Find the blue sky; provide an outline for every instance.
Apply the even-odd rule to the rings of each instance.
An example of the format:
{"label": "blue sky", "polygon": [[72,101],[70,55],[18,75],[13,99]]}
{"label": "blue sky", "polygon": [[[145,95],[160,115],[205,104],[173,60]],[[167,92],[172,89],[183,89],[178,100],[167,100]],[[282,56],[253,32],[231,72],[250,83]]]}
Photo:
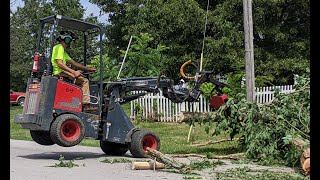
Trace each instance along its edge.
{"label": "blue sky", "polygon": [[[85,14],[88,15],[91,13],[92,13],[96,16],[98,16],[98,20],[101,22],[106,23],[108,16],[106,14],[102,14],[102,15],[100,18],[99,15],[100,10],[98,6],[93,4],[88,1],[90,0],[80,0],[81,3],[85,9],[86,9]],[[23,0],[10,0],[10,7],[12,11],[15,11],[18,6],[22,6],[25,4],[21,1]]]}

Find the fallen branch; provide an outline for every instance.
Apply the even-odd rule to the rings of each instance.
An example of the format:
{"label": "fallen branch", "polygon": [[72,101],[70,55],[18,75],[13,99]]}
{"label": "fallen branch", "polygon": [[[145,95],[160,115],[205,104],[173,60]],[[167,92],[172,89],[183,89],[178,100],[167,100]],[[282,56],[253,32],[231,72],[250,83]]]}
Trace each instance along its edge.
{"label": "fallen branch", "polygon": [[152,149],[148,147],[147,148],[147,155],[151,157],[152,159],[156,158],[159,162],[164,163],[166,165],[168,165],[177,169],[181,169],[185,167],[185,165],[177,161],[168,155],[164,155],[164,154],[156,150]]}
{"label": "fallen branch", "polygon": [[226,159],[239,160],[240,158],[236,156],[244,156],[244,153],[235,153],[237,154],[232,154],[221,156],[209,156],[206,158],[211,159]]}
{"label": "fallen branch", "polygon": [[201,158],[216,159],[229,159],[238,160],[240,159],[239,156],[244,156],[244,153],[234,153],[236,154],[225,155],[217,156],[207,155],[209,156],[198,154],[175,154],[170,156],[176,158],[180,158],[197,157]]}
{"label": "fallen branch", "polygon": [[212,140],[205,143],[195,144],[190,145],[193,147],[207,146],[205,145],[218,144],[219,143],[228,141],[239,140],[239,138],[233,138],[235,139],[230,140],[232,139],[223,139],[216,141],[212,141]]}
{"label": "fallen branch", "polygon": [[302,151],[308,147],[308,143],[303,140],[300,138],[293,138],[291,141],[291,143],[295,146],[300,150]]}
{"label": "fallen branch", "polygon": [[195,157],[205,158],[208,156],[197,154],[173,154],[175,155],[171,155],[171,157],[180,158]]}

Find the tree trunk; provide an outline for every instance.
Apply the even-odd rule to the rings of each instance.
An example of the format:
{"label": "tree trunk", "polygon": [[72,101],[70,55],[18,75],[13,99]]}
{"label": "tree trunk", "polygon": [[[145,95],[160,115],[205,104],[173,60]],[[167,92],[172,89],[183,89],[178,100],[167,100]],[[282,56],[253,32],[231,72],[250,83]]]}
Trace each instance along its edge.
{"label": "tree trunk", "polygon": [[300,162],[301,166],[307,176],[308,175],[310,174],[310,148],[308,148],[304,150],[300,157]]}
{"label": "tree trunk", "polygon": [[168,155],[165,155],[158,151],[151,148],[147,147],[147,155],[151,157],[152,159],[156,158],[156,160],[158,160],[160,162],[173,167],[177,169],[181,169],[186,166],[185,165],[177,161]]}
{"label": "tree trunk", "polygon": [[293,139],[292,139],[291,143],[295,146],[301,151],[302,151],[300,158],[300,163],[303,170],[306,175],[310,175],[310,148],[308,143],[303,140],[299,138],[295,138]]}

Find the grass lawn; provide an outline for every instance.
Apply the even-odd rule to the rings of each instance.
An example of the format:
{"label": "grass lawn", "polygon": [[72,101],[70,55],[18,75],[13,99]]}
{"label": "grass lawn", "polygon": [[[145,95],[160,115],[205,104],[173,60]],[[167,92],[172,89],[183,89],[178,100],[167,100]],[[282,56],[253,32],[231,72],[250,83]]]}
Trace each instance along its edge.
{"label": "grass lawn", "polygon": [[31,136],[29,132],[29,130],[21,128],[21,125],[19,124],[15,124],[13,121],[15,115],[18,114],[22,113],[23,108],[19,106],[10,106],[10,139],[27,140],[32,140]]}
{"label": "grass lawn", "polygon": [[[160,138],[161,146],[160,151],[164,153],[171,154],[197,153],[201,154],[212,153],[218,155],[223,155],[232,153],[236,153],[240,152],[238,142],[225,142],[213,145],[209,145],[201,147],[192,147],[190,142],[187,142],[187,138],[189,130],[189,125],[185,124],[171,123],[149,122],[141,122],[138,124],[133,124],[137,127],[145,129],[149,129],[155,132]],[[10,106],[10,139],[28,140],[32,140],[28,129],[22,129],[19,124],[14,124],[13,121],[14,115],[22,112],[22,107],[14,106]],[[196,126],[194,132],[193,139],[197,142],[204,142],[217,139],[226,138],[225,136],[212,136],[206,133],[203,127]],[[90,139],[84,139],[79,145],[94,146],[99,146],[99,141]],[[130,113],[128,107],[124,107],[126,113]]]}

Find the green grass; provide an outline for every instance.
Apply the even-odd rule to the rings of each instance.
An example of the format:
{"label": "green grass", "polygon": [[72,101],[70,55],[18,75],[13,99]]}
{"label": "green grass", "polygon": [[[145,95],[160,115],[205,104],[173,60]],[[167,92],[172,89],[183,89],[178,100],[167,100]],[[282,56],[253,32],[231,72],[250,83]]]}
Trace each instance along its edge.
{"label": "green grass", "polygon": [[[188,144],[187,139],[188,135],[190,126],[186,124],[171,123],[153,122],[142,122],[134,126],[154,131],[160,137],[161,147],[161,152],[171,154],[177,154],[196,153],[203,154],[212,153],[218,155],[223,155],[232,153],[236,153],[240,152],[240,150],[237,142],[233,142],[231,141],[213,145],[209,145],[200,147],[192,147],[190,141]],[[194,135],[193,139],[197,142],[206,142],[210,140],[214,140],[224,138],[226,137],[218,136],[213,137],[209,134],[206,134],[204,127],[196,126],[193,136]]]}
{"label": "green grass", "polygon": [[29,132],[29,130],[25,129],[22,128],[20,124],[15,124],[13,121],[15,115],[17,114],[21,114],[23,109],[23,107],[17,106],[10,106],[10,139],[27,140],[32,140],[31,136]]}
{"label": "green grass", "polygon": [[[177,154],[194,153],[205,154],[210,153],[218,155],[223,155],[232,153],[236,153],[240,152],[240,150],[237,142],[226,142],[218,144],[213,145],[209,145],[201,147],[193,147],[187,142],[187,138],[189,130],[189,125],[185,124],[171,123],[149,122],[141,122],[138,124],[133,124],[137,127],[144,129],[149,129],[156,133],[160,137],[161,145],[160,151],[163,153],[172,154]],[[22,129],[21,125],[13,123],[13,119],[15,114],[22,113],[22,107],[14,106],[10,106],[10,139],[28,140],[32,140],[28,129]],[[211,140],[227,138],[223,136],[216,136],[212,137],[210,134],[206,134],[204,127],[196,126],[195,129],[193,139],[198,142],[205,142]],[[90,139],[85,139],[79,144],[81,145],[99,147],[99,141]],[[129,106],[123,108],[129,113]]]}

